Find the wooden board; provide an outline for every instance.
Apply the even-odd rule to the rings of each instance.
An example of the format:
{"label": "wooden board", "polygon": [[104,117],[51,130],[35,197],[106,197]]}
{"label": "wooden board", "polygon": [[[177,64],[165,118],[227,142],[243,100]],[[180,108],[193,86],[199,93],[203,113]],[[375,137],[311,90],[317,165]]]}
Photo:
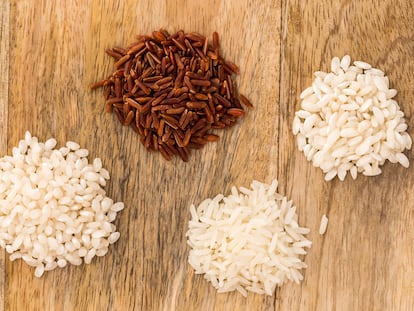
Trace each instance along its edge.
{"label": "wooden board", "polygon": [[[292,0],[168,1],[109,1],[97,0],[75,1],[4,1],[0,3],[0,152],[10,151],[27,129],[43,140],[54,135],[60,144],[72,139],[89,149],[91,157],[101,157],[112,178],[107,188],[109,195],[125,202],[126,208],[115,222],[122,236],[105,257],[93,260],[92,264],[50,271],[40,279],[34,278],[33,269],[19,261],[11,263],[2,251],[0,258],[0,310],[411,310],[414,305],[414,248],[413,169],[387,163],[381,176],[373,178],[359,177],[355,180],[325,182],[321,171],[313,167],[296,148],[290,125],[295,111],[299,107],[298,94],[311,83],[313,71],[328,70],[331,57],[347,54],[366,61],[386,71],[393,86],[399,90],[398,100],[408,119],[410,135],[412,131],[414,64],[414,9],[411,0],[367,1]],[[223,55],[240,65],[241,73],[237,80],[240,91],[248,96],[255,105],[239,125],[221,134],[221,140],[192,155],[188,163],[164,161],[159,154],[148,154],[130,129],[121,127],[113,116],[104,114],[102,92],[89,92],[88,85],[112,72],[112,61],[104,53],[105,48],[132,43],[134,35],[148,33],[161,27],[175,30],[198,31],[209,36],[215,30],[220,32]],[[186,232],[190,205],[221,192],[227,193],[232,185],[248,186],[253,179],[269,182],[274,178],[280,179],[280,192],[293,199],[298,208],[300,223],[310,228],[313,245],[305,259],[309,267],[301,285],[286,284],[271,297],[251,294],[246,299],[237,293],[219,294],[201,276],[195,275],[187,262]],[[324,212],[330,217],[328,231],[323,237],[318,234],[319,221]],[[411,150],[406,154],[413,161]]]}
{"label": "wooden board", "polygon": [[[9,17],[10,13],[9,11],[10,7],[7,1],[0,4],[0,26],[0,103],[0,129],[1,133],[0,138],[0,152],[3,154],[7,152],[8,121],[8,98],[9,82],[8,78],[9,66],[9,55],[8,51],[9,45]],[[0,311],[4,311],[5,275],[6,275],[5,268],[5,252],[1,250],[0,255]]]}

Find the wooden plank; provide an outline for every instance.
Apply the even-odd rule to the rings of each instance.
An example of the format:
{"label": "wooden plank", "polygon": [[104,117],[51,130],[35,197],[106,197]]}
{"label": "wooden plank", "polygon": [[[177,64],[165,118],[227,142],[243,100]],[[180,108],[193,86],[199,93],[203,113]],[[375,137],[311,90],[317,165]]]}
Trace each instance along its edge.
{"label": "wooden plank", "polygon": [[[2,1],[0,4],[0,51],[2,51],[0,54],[0,134],[0,153],[5,153],[7,150],[8,118],[8,97],[9,75],[9,28],[10,6],[9,1]],[[0,311],[4,311],[5,291],[5,251],[1,249],[0,254]]]}
{"label": "wooden plank", "polygon": [[[364,60],[385,71],[389,77],[392,86],[399,90],[398,100],[410,123],[412,112],[414,53],[412,35],[414,31],[412,16],[414,12],[412,1],[388,1],[380,2],[358,1],[312,1],[284,0],[282,19],[282,60],[280,122],[279,142],[284,142],[284,148],[279,148],[279,174],[287,177],[286,190],[300,208],[300,217],[312,230],[311,238],[313,245],[306,259],[309,268],[301,288],[296,287],[292,295],[287,295],[285,287],[280,290],[275,306],[275,310],[411,310],[414,303],[414,274],[407,262],[413,262],[414,213],[411,206],[414,177],[412,169],[406,169],[396,164],[387,163],[381,176],[373,178],[359,176],[356,182],[349,178],[344,181],[324,182],[322,172],[306,161],[304,155],[297,150],[291,131],[291,125],[295,110],[300,109],[299,94],[312,82],[314,70],[329,70],[331,57],[349,54],[355,60]],[[327,213],[329,220],[328,232],[322,237],[317,233],[322,213]],[[409,124],[411,136],[413,131]]]}
{"label": "wooden plank", "polygon": [[[133,132],[120,126],[109,116],[103,113],[103,100],[100,92],[91,93],[87,88],[90,83],[107,75],[113,66],[103,50],[114,45],[124,45],[134,40],[134,34],[148,33],[163,26],[172,31],[182,28],[188,31],[198,31],[210,36],[215,29],[220,33],[223,54],[241,65],[241,74],[238,80],[241,91],[255,103],[261,100],[275,102],[278,97],[278,71],[279,57],[278,32],[280,5],[270,1],[234,1],[229,2],[179,1],[101,1],[58,3],[44,2],[42,6],[29,1],[13,2],[11,42],[21,43],[11,49],[11,65],[16,71],[10,82],[11,101],[19,103],[10,108],[9,120],[19,120],[21,125],[9,135],[11,144],[16,143],[28,128],[42,140],[52,135],[57,137],[59,144],[68,139],[78,141],[89,149],[92,156],[100,156],[112,173],[112,179],[107,191],[117,200],[124,200],[127,207],[116,222],[121,231],[121,238],[105,257],[94,260],[91,265],[52,271],[40,279],[33,278],[33,270],[20,262],[8,263],[7,306],[9,310],[22,310],[28,303],[36,309],[93,310],[154,310],[204,306],[225,309],[234,304],[253,309],[257,304],[271,306],[274,298],[251,295],[247,301],[238,294],[220,295],[200,276],[195,276],[187,264],[187,251],[185,233],[189,216],[188,206],[218,192],[229,191],[232,183],[248,185],[253,177],[265,180],[273,176],[277,160],[274,156],[276,138],[278,105],[257,105],[239,125],[224,133],[219,141],[194,154],[186,165],[177,159],[168,164],[159,155],[148,154],[141,146]],[[249,172],[244,176],[239,173],[241,162]],[[260,162],[250,161],[249,149]],[[33,77],[21,84],[20,76]],[[276,23],[276,27],[269,28],[264,25]],[[275,160],[270,168],[265,163]],[[251,139],[255,144],[247,147]],[[270,147],[265,149],[260,148],[263,144]],[[263,60],[269,58],[270,62],[265,64]],[[268,115],[263,121],[261,115]]]}

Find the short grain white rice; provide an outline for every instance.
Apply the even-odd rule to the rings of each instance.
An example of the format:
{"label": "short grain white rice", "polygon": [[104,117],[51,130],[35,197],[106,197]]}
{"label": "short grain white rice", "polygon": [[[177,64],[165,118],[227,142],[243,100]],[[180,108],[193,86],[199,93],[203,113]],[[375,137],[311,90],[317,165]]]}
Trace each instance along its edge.
{"label": "short grain white rice", "polygon": [[189,229],[186,234],[190,248],[188,261],[197,274],[202,274],[220,292],[239,291],[243,296],[247,296],[247,291],[263,294],[272,295],[276,287],[281,285],[290,280],[298,283],[304,278],[299,271],[307,266],[298,256],[306,253],[305,249],[310,247],[312,243],[303,236],[309,232],[308,228],[299,227],[295,206],[284,197],[277,193],[277,183],[275,179],[270,186],[253,180],[250,189],[240,187],[238,192],[234,186],[230,195],[225,197],[221,193],[212,199],[205,199],[197,208],[193,205],[190,206],[191,219],[189,223]]}
{"label": "short grain white rice", "polygon": [[102,180],[109,179],[109,172],[103,168],[101,159],[94,159],[93,165],[88,163],[88,149],[80,149],[79,144],[69,141],[66,146],[56,150],[56,140],[52,138],[43,143],[40,142],[27,131],[24,140],[20,141],[17,148],[13,148],[13,155],[0,158],[0,244],[10,255],[10,260],[21,258],[29,265],[35,267],[35,276],[40,277],[46,271],[64,267],[69,263],[75,265],[90,263],[94,256],[102,256],[107,253],[109,244],[115,243],[120,236],[112,222],[124,206],[121,202],[115,203],[106,196],[106,192],[101,188]]}
{"label": "short grain white rice", "polygon": [[293,134],[297,136],[298,149],[304,153],[308,161],[312,161],[315,166],[321,168],[325,174],[325,180],[331,180],[337,176],[340,180],[344,180],[348,171],[354,180],[359,172],[367,176],[374,176],[381,173],[380,167],[387,160],[393,163],[399,162],[404,167],[409,167],[409,159],[401,152],[411,148],[412,141],[407,132],[407,124],[397,102],[393,98],[397,93],[396,89],[389,89],[389,80],[381,70],[374,68],[366,62],[356,61],[351,65],[351,58],[347,54],[341,60],[337,57],[332,58],[330,74],[319,71],[315,73],[315,79],[311,87],[306,88],[300,95],[302,109],[296,112],[293,122]]}

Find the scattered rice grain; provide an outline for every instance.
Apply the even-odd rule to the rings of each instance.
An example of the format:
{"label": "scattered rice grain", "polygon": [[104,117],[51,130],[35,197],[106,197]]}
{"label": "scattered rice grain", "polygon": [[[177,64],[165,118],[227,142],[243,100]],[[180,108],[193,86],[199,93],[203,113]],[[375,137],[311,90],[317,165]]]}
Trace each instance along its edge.
{"label": "scattered rice grain", "polygon": [[319,234],[322,235],[326,232],[327,227],[328,223],[328,219],[325,214],[324,214],[321,219],[319,230]]}

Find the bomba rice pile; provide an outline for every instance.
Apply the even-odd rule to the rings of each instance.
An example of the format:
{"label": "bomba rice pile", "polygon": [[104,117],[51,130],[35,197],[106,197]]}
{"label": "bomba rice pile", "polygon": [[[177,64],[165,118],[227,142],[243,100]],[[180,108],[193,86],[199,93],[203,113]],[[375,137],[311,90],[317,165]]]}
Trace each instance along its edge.
{"label": "bomba rice pile", "polygon": [[0,246],[6,249],[12,261],[21,258],[29,265],[35,267],[35,276],[39,277],[46,271],[64,267],[68,264],[79,265],[83,262],[89,264],[95,256],[104,256],[108,251],[109,245],[115,243],[120,235],[113,223],[118,212],[125,208],[122,202],[115,203],[107,195],[103,187],[110,176],[108,171],[102,167],[102,161],[97,157],[90,165],[88,161],[88,149],[82,149],[76,142],[67,142],[65,147],[55,149],[57,142],[52,138],[43,143],[26,131],[25,137],[12,152],[12,156],[6,156],[0,159]]}

